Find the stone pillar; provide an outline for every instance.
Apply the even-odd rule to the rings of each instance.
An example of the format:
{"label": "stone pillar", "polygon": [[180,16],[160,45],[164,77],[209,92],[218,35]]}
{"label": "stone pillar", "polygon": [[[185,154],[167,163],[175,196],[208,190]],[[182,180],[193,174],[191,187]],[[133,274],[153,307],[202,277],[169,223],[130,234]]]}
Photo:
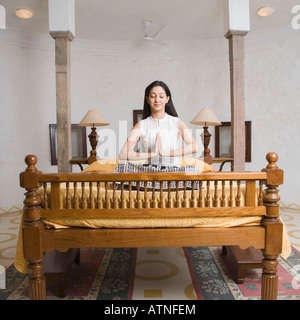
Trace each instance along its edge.
{"label": "stone pillar", "polygon": [[49,28],[50,34],[55,40],[55,54],[56,76],[56,111],[57,117],[57,149],[58,171],[60,173],[72,171],[72,165],[68,162],[72,159],[71,128],[71,113],[70,98],[71,94],[70,81],[70,42],[74,39],[75,31],[75,0],[48,0],[49,22]]}
{"label": "stone pillar", "polygon": [[244,38],[250,29],[249,8],[249,0],[224,0],[224,32],[225,36],[229,41],[230,82],[231,108],[231,151],[233,159],[232,171],[245,171],[245,113],[244,90]]}
{"label": "stone pillar", "polygon": [[71,94],[70,79],[70,43],[74,37],[69,31],[65,32],[59,31],[53,31],[49,33],[55,40],[55,54],[56,76],[56,106],[57,128],[57,149],[58,171],[60,173],[72,171],[72,166],[69,162],[72,158],[71,124],[71,113],[70,98]]}
{"label": "stone pillar", "polygon": [[229,51],[230,73],[230,85],[231,107],[231,151],[233,159],[233,171],[245,171],[245,113],[244,90],[244,37],[247,33],[240,31],[229,31],[226,35],[226,37],[229,41]]}

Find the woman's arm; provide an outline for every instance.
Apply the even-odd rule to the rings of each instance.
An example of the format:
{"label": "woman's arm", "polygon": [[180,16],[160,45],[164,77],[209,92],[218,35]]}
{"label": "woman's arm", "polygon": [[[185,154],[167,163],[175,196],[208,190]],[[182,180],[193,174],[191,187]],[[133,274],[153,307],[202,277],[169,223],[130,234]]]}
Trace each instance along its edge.
{"label": "woman's arm", "polygon": [[156,145],[156,149],[155,152],[147,153],[149,152],[136,152],[135,153],[134,148],[138,141],[140,137],[140,126],[138,122],[133,128],[130,133],[124,145],[119,154],[119,159],[124,160],[140,160],[147,159],[151,157],[154,157],[158,155],[158,148]]}
{"label": "woman's arm", "polygon": [[179,130],[181,134],[183,140],[185,144],[183,147],[178,149],[167,151],[162,150],[161,142],[159,134],[158,135],[157,139],[158,149],[159,155],[165,157],[181,157],[194,153],[198,153],[200,150],[200,148],[193,137],[191,132],[187,125],[180,119],[179,118],[178,124]]}

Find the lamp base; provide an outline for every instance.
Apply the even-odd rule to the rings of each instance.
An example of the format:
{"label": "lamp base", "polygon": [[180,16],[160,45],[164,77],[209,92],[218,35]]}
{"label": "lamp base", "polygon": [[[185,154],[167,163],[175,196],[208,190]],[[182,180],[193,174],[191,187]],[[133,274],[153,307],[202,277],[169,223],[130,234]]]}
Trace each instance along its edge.
{"label": "lamp base", "polygon": [[90,152],[90,156],[88,158],[88,163],[89,165],[97,160],[96,155],[96,149],[98,141],[97,140],[97,136],[96,127],[92,127],[91,130],[92,130],[88,137],[89,137],[90,144],[92,148],[92,150]]}
{"label": "lamp base", "polygon": [[203,127],[204,131],[204,159],[205,163],[209,164],[213,164],[212,157],[210,154],[210,149],[208,147],[210,140],[211,135],[208,130],[208,127],[206,126]]}
{"label": "lamp base", "polygon": [[88,160],[88,165],[92,164],[93,162],[97,161],[97,159],[95,155],[90,155],[87,160]]}
{"label": "lamp base", "polygon": [[207,155],[205,155],[204,158],[204,162],[210,165],[213,163],[213,159],[211,155],[209,154]]}

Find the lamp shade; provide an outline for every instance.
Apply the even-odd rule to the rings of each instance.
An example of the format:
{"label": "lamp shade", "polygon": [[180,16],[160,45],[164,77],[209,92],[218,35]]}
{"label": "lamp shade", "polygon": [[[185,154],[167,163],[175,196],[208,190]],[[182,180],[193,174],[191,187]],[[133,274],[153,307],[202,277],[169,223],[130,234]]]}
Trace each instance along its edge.
{"label": "lamp shade", "polygon": [[104,126],[109,125],[109,124],[101,113],[97,110],[89,110],[81,121],[80,120],[79,126],[91,127],[98,126]]}
{"label": "lamp shade", "polygon": [[207,108],[205,108],[201,110],[190,123],[192,124],[199,125],[212,126],[216,126],[221,125],[221,123],[214,113],[214,112]]}

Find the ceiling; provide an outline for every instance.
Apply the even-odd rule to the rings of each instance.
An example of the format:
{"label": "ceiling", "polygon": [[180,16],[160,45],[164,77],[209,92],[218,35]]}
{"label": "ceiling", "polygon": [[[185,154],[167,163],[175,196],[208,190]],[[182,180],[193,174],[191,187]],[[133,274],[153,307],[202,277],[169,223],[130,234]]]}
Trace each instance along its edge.
{"label": "ceiling", "polygon": [[[133,42],[138,40],[142,37],[144,30],[141,21],[145,19],[152,20],[151,28],[155,29],[158,24],[165,24],[165,28],[159,33],[156,39],[162,41],[176,41],[209,39],[223,37],[223,0],[105,0],[75,0],[75,38],[82,39],[104,41],[120,41]],[[287,36],[296,32],[291,26],[291,21],[293,17],[292,8],[300,0],[249,0],[250,6],[250,22],[251,30],[249,34],[257,36],[270,34],[282,36]],[[48,0],[0,0],[0,4],[6,8],[6,23],[7,29],[22,30],[29,33],[49,34],[48,27]],[[34,17],[29,20],[21,20],[14,15],[14,10],[20,7],[27,7],[33,9]],[[263,5],[272,5],[276,10],[272,16],[263,18],[256,14],[256,10]]]}

